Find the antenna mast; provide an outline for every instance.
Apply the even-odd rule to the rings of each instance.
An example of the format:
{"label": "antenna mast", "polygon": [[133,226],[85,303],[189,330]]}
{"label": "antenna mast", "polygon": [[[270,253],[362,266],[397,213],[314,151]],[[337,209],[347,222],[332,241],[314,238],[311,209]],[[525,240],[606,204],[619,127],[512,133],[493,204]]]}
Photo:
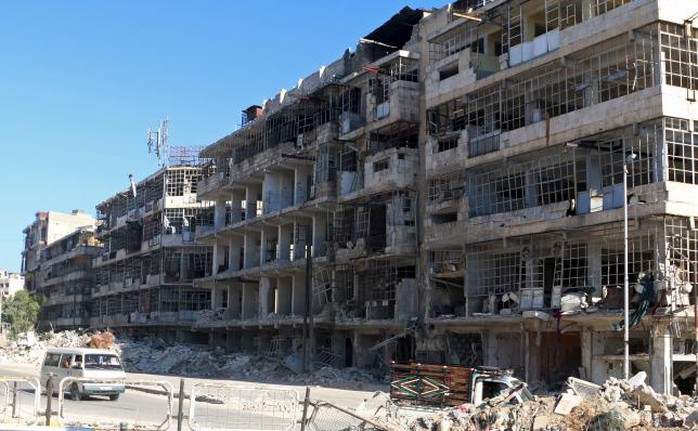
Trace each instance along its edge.
{"label": "antenna mast", "polygon": [[159,124],[157,130],[148,129],[147,134],[147,145],[149,154],[155,154],[158,159],[158,166],[166,166],[168,159],[168,119],[166,116]]}

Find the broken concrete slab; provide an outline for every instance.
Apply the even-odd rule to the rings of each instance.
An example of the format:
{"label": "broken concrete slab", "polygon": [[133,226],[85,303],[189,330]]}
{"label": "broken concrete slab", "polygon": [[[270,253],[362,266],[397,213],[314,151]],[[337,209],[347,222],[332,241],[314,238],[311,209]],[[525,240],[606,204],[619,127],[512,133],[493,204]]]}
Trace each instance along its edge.
{"label": "broken concrete slab", "polygon": [[554,410],[554,414],[565,415],[571,413],[572,409],[578,406],[583,402],[584,398],[581,396],[570,393],[563,393],[560,398]]}

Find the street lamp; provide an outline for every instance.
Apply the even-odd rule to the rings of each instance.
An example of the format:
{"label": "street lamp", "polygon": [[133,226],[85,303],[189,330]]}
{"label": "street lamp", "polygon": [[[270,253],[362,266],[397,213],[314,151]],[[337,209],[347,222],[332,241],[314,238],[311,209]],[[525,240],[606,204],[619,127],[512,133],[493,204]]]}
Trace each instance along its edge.
{"label": "street lamp", "polygon": [[629,308],[630,304],[629,289],[629,279],[628,230],[628,187],[627,183],[628,171],[628,164],[632,163],[638,156],[632,151],[623,158],[623,199],[624,221],[624,326],[624,358],[623,367],[624,377],[627,381],[630,377],[629,348]]}

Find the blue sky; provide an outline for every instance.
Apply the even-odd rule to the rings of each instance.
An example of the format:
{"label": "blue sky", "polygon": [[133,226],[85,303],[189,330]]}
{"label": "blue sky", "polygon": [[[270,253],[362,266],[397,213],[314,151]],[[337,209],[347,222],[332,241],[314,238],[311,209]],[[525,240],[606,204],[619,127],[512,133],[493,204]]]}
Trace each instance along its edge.
{"label": "blue sky", "polygon": [[240,110],[274,95],[283,87],[291,88],[298,80],[335,59],[404,6],[419,7],[442,6],[438,3],[387,0],[360,0],[331,2],[310,0],[250,2],[205,0],[201,1],[130,1],[108,2],[84,1],[0,1],[0,148],[2,156],[0,179],[3,201],[0,213],[0,269],[20,271],[23,228],[33,222],[35,211],[82,209],[94,215],[94,205],[128,187],[128,173],[140,180],[157,169],[157,160],[146,151],[146,130],[168,115],[170,145],[207,145],[234,130],[240,122]]}

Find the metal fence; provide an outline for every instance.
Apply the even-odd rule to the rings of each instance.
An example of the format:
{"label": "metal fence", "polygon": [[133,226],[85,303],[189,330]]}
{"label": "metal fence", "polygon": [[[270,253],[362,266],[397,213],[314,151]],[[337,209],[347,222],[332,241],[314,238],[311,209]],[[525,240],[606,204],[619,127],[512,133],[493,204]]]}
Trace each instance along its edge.
{"label": "metal fence", "polygon": [[13,377],[9,376],[5,377],[0,376],[0,423],[6,424],[23,425],[36,425],[39,421],[40,400],[41,392],[38,379],[30,377]]}
{"label": "metal fence", "polygon": [[289,389],[277,389],[261,387],[240,387],[239,385],[198,383],[192,387],[188,422],[191,429],[199,431],[210,430],[262,430],[287,431],[294,430],[298,422],[300,409],[299,396],[296,391]]}
{"label": "metal fence", "polygon": [[[173,402],[174,396],[172,384],[162,381],[113,380],[67,377],[59,382],[58,389],[57,420],[63,427],[90,427],[100,430],[115,430],[132,429],[156,431],[164,431],[170,429],[174,412]],[[125,383],[127,390],[118,400],[106,399],[100,396],[78,397],[84,400],[65,399],[65,394],[70,392],[71,388],[80,383],[107,387],[115,383]],[[90,405],[85,398],[104,401],[91,405],[98,408],[88,408]]]}
{"label": "metal fence", "polygon": [[[253,386],[242,386],[238,383],[221,384],[205,382],[193,384],[189,392],[185,392],[184,379],[180,380],[179,389],[176,393],[167,381],[112,380],[66,377],[58,382],[49,381],[45,398],[42,402],[42,388],[38,379],[27,377],[0,377],[0,429],[50,429],[112,431],[132,430],[147,431],[187,430],[200,431],[216,430],[227,431],[255,430],[260,431],[312,431],[383,430],[388,429],[371,420],[375,415],[375,406],[360,405],[356,410],[344,408],[325,401],[311,400],[309,387],[302,399],[294,389]],[[117,382],[126,386],[125,392],[116,397],[70,393],[77,385],[107,388]],[[381,405],[384,400],[375,399],[374,404]]]}

